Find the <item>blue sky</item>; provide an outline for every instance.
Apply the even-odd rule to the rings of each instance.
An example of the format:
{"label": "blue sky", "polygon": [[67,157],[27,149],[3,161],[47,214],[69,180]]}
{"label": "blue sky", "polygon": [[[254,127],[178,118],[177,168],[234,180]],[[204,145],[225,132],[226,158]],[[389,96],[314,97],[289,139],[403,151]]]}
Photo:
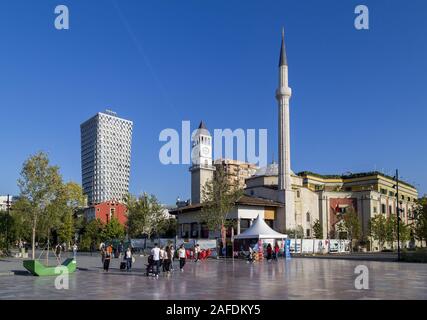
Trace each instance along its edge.
{"label": "blue sky", "polygon": [[[185,200],[190,194],[190,177],[187,165],[162,165],[157,157],[160,148],[159,133],[166,128],[180,129],[182,120],[190,120],[194,129],[202,118],[209,128],[268,128],[269,162],[274,151],[277,158],[277,107],[274,95],[277,84],[277,68],[280,45],[281,27],[285,26],[290,82],[293,92],[291,103],[291,141],[292,168],[295,172],[307,170],[323,173],[335,173],[399,169],[403,179],[417,185],[421,194],[427,193],[426,105],[427,101],[427,1],[403,1],[389,0],[361,1],[344,0],[306,1],[210,0],[30,1],[0,1],[0,138],[2,143],[0,161],[0,194],[18,194],[16,183],[23,162],[29,155],[41,150],[48,152],[53,164],[58,164],[65,179],[80,182],[80,122],[109,107],[121,116],[134,121],[131,176],[131,193],[145,192],[156,194],[163,203],[173,203],[178,195]],[[54,28],[54,7],[60,4],[68,5],[70,12],[70,30],[60,32]],[[354,28],[354,8],[363,2],[370,9],[370,30],[358,31]]]}

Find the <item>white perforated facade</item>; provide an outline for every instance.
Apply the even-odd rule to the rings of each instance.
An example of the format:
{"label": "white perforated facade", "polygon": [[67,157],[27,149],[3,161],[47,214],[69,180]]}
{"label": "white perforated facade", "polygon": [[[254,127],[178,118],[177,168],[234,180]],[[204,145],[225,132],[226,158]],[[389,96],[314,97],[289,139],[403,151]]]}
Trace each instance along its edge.
{"label": "white perforated facade", "polygon": [[115,113],[110,111],[98,113],[93,117],[81,124],[81,153],[82,175],[82,184],[84,192],[87,196],[89,205],[111,200],[122,201],[124,196],[128,193],[129,189],[130,166],[131,154],[131,146],[133,122],[117,117]]}

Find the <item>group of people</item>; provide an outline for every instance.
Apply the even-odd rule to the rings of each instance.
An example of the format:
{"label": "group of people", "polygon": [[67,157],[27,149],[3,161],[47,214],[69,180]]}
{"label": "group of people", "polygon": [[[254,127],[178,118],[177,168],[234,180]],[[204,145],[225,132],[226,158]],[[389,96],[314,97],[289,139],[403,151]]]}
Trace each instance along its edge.
{"label": "group of people", "polygon": [[[61,261],[61,253],[64,251],[66,251],[66,246],[62,245],[58,243],[55,247],[54,251],[59,265]],[[73,259],[76,259],[77,255],[77,250],[78,248],[77,243],[74,243],[71,247],[71,248],[73,252]]]}
{"label": "group of people", "polygon": [[175,249],[172,245],[168,245],[160,248],[156,243],[151,251],[151,255],[149,257],[149,263],[147,267],[147,274],[149,273],[149,269],[153,269],[154,276],[158,277],[160,273],[160,267],[162,267],[162,271],[169,275],[174,269],[174,265],[175,255],[177,255],[179,262],[179,266],[182,273],[184,271],[184,267],[186,263],[186,250],[183,244],[179,247],[176,254]]}
{"label": "group of people", "polygon": [[277,261],[278,256],[279,254],[280,248],[277,243],[275,244],[274,249],[272,247],[270,243],[267,246],[267,261],[269,262],[273,260]]}
{"label": "group of people", "polygon": [[[279,245],[276,243],[274,247],[274,249],[270,243],[269,243],[266,248],[266,256],[267,262],[276,261],[279,255],[280,249]],[[253,262],[259,260],[258,255],[262,253],[262,251],[258,252],[252,248],[254,247],[249,246],[249,253],[247,256],[247,261],[249,262]]]}
{"label": "group of people", "polygon": [[[160,246],[156,243],[150,252],[150,256],[148,257],[147,274],[150,268],[152,271],[154,276],[158,277],[160,273],[160,269],[166,274],[170,274],[174,269],[174,262],[177,258],[179,261],[179,268],[181,272],[183,272],[187,257],[187,252],[183,243],[176,251],[173,245]],[[112,257],[124,258],[119,269],[126,269],[126,271],[130,272],[132,268],[132,264],[134,260],[133,253],[131,247],[129,246],[122,256],[123,249],[119,247],[117,251],[112,245],[106,245],[101,242],[100,248],[103,268],[104,272],[108,272],[110,267]],[[200,255],[201,251],[199,243],[194,246],[194,262],[200,261]]]}

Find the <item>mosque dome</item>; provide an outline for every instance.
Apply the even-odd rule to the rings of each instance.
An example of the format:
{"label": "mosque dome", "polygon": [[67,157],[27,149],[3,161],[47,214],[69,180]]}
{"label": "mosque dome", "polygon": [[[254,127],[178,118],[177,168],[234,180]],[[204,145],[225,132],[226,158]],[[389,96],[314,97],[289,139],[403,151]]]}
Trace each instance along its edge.
{"label": "mosque dome", "polygon": [[[275,162],[272,163],[264,167],[259,168],[255,173],[254,175],[257,176],[278,176],[278,164]],[[295,175],[293,171],[291,169],[291,175]]]}

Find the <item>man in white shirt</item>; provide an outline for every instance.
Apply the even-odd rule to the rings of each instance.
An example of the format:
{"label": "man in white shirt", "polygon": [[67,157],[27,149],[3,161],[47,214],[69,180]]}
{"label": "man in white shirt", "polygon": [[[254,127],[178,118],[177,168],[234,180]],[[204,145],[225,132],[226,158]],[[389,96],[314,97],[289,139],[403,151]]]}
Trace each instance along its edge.
{"label": "man in white shirt", "polygon": [[196,244],[194,250],[194,255],[195,261],[193,262],[197,262],[199,261],[200,249],[199,244]]}
{"label": "man in white shirt", "polygon": [[186,262],[186,251],[184,246],[183,243],[180,247],[179,251],[178,249],[178,253],[180,264],[180,269],[182,273],[185,270],[183,269]]}
{"label": "man in white shirt", "polygon": [[153,256],[154,265],[156,266],[156,271],[155,273],[157,278],[159,276],[160,260],[160,249],[156,243],[154,247],[151,251],[151,255]]}

